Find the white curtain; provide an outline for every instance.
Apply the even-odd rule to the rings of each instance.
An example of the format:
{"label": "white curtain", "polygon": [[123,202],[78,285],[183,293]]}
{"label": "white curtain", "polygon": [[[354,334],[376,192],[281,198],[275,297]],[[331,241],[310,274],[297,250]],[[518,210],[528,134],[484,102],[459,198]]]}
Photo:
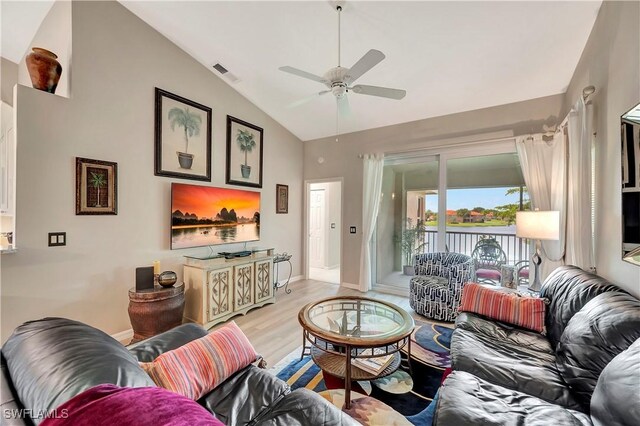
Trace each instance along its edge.
{"label": "white curtain", "polygon": [[359,290],[364,292],[370,290],[372,285],[371,268],[371,241],[374,231],[380,203],[384,162],[383,154],[369,154],[364,156],[363,160],[364,164],[363,171],[363,190],[362,223],[363,231],[360,265],[360,273]]}
{"label": "white curtain", "polygon": [[581,97],[574,107],[568,117],[568,143],[569,149],[568,176],[566,254],[565,259],[566,263],[578,266],[585,270],[592,268],[594,264],[592,233],[592,179],[592,138],[593,134],[592,105],[586,105]]}
{"label": "white curtain", "polygon": [[560,211],[560,239],[556,241],[542,241],[542,253],[543,261],[540,268],[540,278],[541,282],[556,268],[564,263],[566,226],[566,149],[565,136],[563,132],[556,132],[550,140],[545,140],[541,134],[518,138],[516,144],[522,171],[530,197],[533,209],[546,210],[555,210]]}

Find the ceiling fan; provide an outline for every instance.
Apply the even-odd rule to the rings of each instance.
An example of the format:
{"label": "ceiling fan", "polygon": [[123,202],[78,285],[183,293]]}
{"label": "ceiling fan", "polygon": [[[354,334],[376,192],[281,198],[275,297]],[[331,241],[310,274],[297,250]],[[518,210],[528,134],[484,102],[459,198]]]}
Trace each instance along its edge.
{"label": "ceiling fan", "polygon": [[291,103],[289,107],[299,106],[317,97],[331,92],[336,98],[339,113],[346,116],[349,112],[349,104],[346,96],[349,92],[398,100],[403,99],[406,94],[405,90],[376,86],[358,84],[353,86],[353,83],[385,58],[384,54],[378,50],[371,49],[350,68],[345,68],[340,65],[341,50],[340,17],[343,1],[337,1],[335,7],[338,13],[338,66],[330,69],[322,77],[290,66],[282,66],[279,70],[304,78],[324,84],[328,89],[319,92],[307,98]]}

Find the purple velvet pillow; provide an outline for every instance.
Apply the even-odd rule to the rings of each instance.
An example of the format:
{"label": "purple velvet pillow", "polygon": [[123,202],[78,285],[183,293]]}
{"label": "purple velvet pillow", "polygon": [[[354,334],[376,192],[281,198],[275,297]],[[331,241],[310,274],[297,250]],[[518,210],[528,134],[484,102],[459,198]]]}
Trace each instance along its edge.
{"label": "purple velvet pillow", "polygon": [[103,384],[91,388],[81,393],[64,403],[51,413],[49,417],[42,422],[40,426],[64,426],[139,425],[202,426],[225,426],[204,408],[194,401],[164,389],[155,387],[125,388],[109,384]]}

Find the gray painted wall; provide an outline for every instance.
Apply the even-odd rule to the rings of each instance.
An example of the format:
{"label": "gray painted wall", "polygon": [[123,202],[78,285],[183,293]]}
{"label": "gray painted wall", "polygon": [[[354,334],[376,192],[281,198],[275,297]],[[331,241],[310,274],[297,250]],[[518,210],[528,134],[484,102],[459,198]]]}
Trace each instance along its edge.
{"label": "gray painted wall", "polygon": [[[227,113],[264,128],[264,173],[262,195],[262,230],[260,246],[270,246],[293,254],[293,277],[301,273],[303,145],[298,139],[187,54],[116,2],[72,2],[73,37],[73,91],[71,99],[56,96],[18,85],[17,241],[19,253],[1,256],[2,304],[1,308],[2,340],[20,323],[47,316],[63,316],[86,322],[111,334],[131,329],[127,313],[128,289],[134,285],[135,267],[150,266],[153,260],[160,259],[163,270],[173,270],[182,275],[183,254],[206,254],[207,248],[169,251],[170,203],[170,182],[200,183],[154,176],[154,87],[159,87],[211,107],[213,112],[212,186],[224,186]],[[77,156],[118,162],[118,216],[75,216],[75,160]],[[275,215],[275,183],[290,185],[289,215]],[[67,231],[68,246],[56,248],[46,247],[47,231]],[[241,247],[221,246],[227,251]]]}
{"label": "gray painted wall", "polygon": [[563,117],[582,94],[584,86],[594,85],[597,91],[592,96],[596,117],[596,198],[597,202],[596,217],[596,265],[598,273],[640,297],[640,268],[621,260],[621,161],[620,116],[640,102],[640,3],[604,1],[592,31],[563,101]]}
{"label": "gray painted wall", "polygon": [[[359,283],[359,267],[361,247],[362,205],[362,163],[357,154],[375,152],[389,152],[437,145],[440,140],[490,133],[506,131],[515,135],[541,132],[543,124],[553,124],[557,122],[563,98],[562,94],[532,100],[422,120],[342,135],[337,142],[333,137],[304,142],[304,171],[305,179],[317,179],[335,177],[344,177],[344,214],[345,222],[343,226],[343,282],[354,284]],[[349,226],[357,226],[358,233],[354,234],[349,233]],[[325,158],[321,164],[318,160],[319,156]]]}

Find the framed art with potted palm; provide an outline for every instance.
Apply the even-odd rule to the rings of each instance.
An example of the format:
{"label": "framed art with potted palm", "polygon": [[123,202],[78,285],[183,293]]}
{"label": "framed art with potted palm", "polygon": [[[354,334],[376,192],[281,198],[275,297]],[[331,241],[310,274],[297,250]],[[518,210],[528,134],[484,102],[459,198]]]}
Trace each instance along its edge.
{"label": "framed art with potted palm", "polygon": [[117,163],[76,157],[76,215],[113,215],[117,214]]}
{"label": "framed art with potted palm", "polygon": [[262,188],[263,141],[263,129],[247,122],[231,116],[227,116],[227,147],[226,170],[226,183],[229,184],[253,187]]}
{"label": "framed art with potted palm", "polygon": [[211,108],[205,106],[161,89],[155,87],[155,175],[206,181],[211,181],[211,146],[212,112]]}

